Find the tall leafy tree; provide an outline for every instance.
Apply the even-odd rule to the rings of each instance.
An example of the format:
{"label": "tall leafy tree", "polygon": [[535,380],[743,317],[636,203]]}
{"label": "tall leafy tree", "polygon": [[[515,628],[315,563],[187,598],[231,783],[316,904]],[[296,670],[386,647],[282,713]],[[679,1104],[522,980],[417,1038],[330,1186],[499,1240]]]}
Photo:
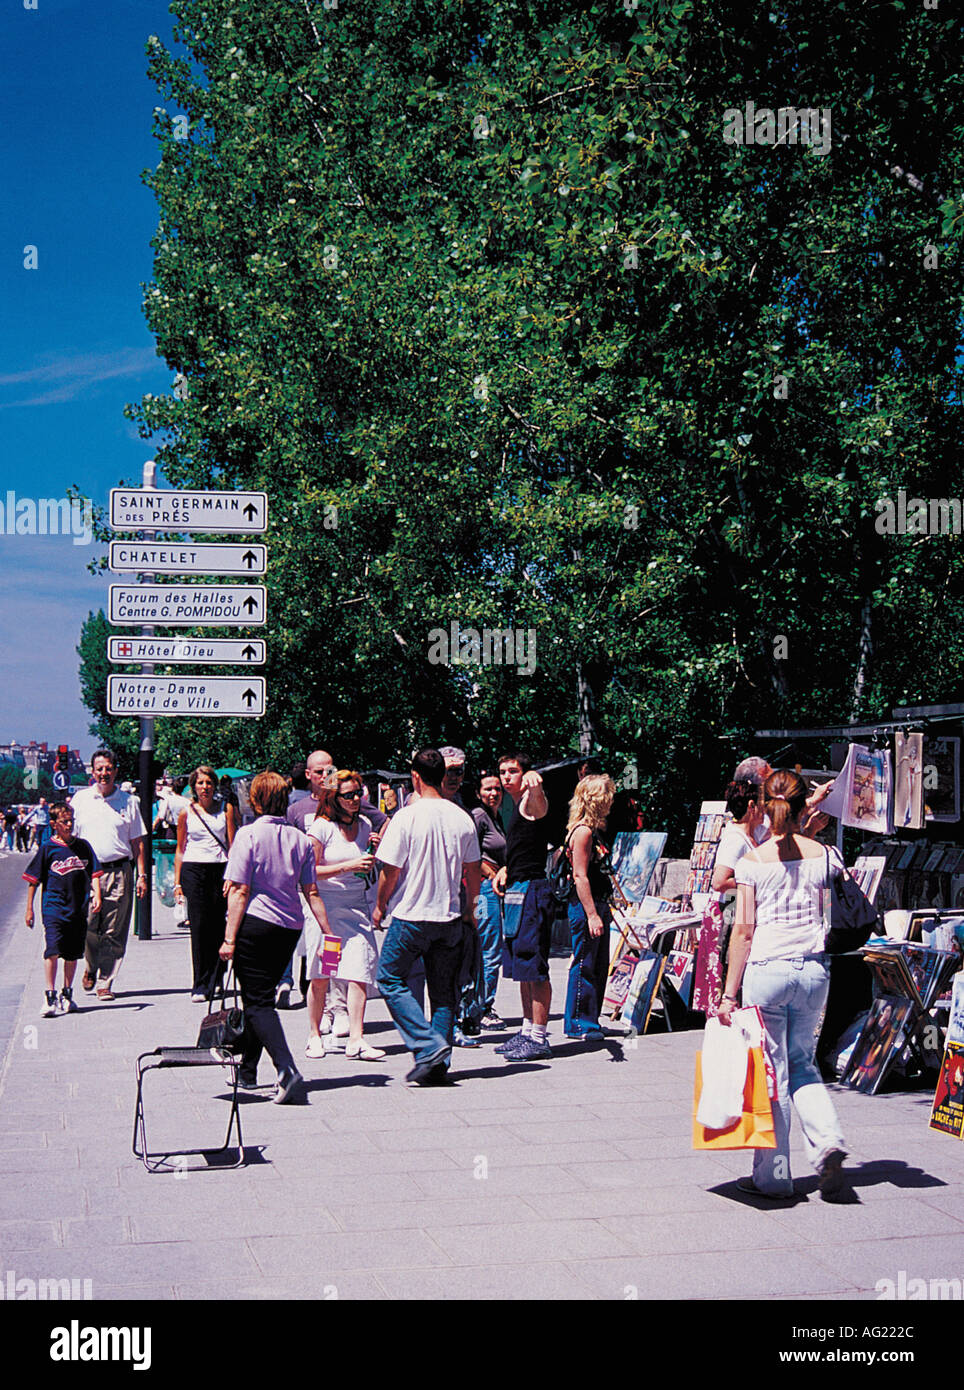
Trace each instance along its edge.
{"label": "tall leafy tree", "polygon": [[[425,738],[465,742],[478,754],[521,740],[542,753],[598,744],[615,762],[631,761],[660,821],[715,787],[727,757],[754,725],[874,714],[895,699],[954,695],[961,652],[961,563],[955,537],[882,535],[875,503],[903,487],[926,497],[961,495],[961,21],[951,11],[882,3],[828,11],[801,4],[627,0],[583,9],[525,0],[485,8],[457,3],[176,0],[181,56],[152,41],[149,64],[168,108],[157,120],[162,159],[148,178],[161,210],[147,318],[184,391],[133,408],[172,484],[266,487],[271,496],[269,713],[263,725],[222,728],[233,758],[329,743],[348,758],[392,762]],[[537,668],[432,664],[430,631],[452,626],[534,631]],[[756,111],[814,108],[826,123],[775,144],[763,119],[731,141],[750,101]]]}

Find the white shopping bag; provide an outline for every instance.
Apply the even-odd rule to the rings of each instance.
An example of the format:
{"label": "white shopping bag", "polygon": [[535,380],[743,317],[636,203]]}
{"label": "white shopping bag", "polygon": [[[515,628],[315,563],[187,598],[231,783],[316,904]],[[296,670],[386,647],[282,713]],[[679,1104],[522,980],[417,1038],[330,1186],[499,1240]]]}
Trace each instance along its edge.
{"label": "white shopping bag", "polygon": [[709,1018],[706,1024],[701,1058],[702,1090],[696,1116],[698,1123],[708,1129],[719,1130],[727,1128],[738,1120],[743,1112],[743,1103],[751,1043],[746,1031],[736,1023],[726,1027],[715,1018]]}
{"label": "white shopping bag", "polygon": [[731,1015],[732,1025],[740,1027],[747,1037],[751,1047],[758,1047],[762,1050],[767,1080],[767,1091],[771,1100],[777,1099],[777,1083],[775,1069],[769,1053],[769,1044],[760,1007],[753,1005],[734,1009]]}

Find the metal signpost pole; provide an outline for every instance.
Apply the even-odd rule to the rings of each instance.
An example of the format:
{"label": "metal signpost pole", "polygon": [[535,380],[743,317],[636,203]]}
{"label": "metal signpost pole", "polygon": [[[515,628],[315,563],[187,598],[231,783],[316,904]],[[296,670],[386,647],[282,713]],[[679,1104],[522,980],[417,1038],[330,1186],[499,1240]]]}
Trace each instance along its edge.
{"label": "metal signpost pole", "polygon": [[[147,891],[143,899],[137,901],[137,924],[134,930],[141,940],[152,940],[153,859],[152,827],[153,823],[154,757],[154,720],[152,716],[140,719],[139,785],[141,813],[146,829],[144,862],[147,879]],[[156,484],[156,464],[152,459],[143,465],[143,488],[153,488]],[[151,663],[141,665],[141,675],[153,675],[155,666]],[[152,637],[155,631],[154,626],[144,626],[141,636]],[[156,532],[145,533],[146,540],[154,540]]]}

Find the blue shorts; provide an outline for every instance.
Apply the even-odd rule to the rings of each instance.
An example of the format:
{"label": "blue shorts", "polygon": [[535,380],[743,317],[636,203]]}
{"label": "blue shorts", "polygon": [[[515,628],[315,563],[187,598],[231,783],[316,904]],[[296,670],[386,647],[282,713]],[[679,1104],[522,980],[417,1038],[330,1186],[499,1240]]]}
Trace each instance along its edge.
{"label": "blue shorts", "polygon": [[543,982],[549,979],[549,957],[553,924],[557,903],[546,879],[530,880],[526,891],[516,934],[504,938],[502,964],[504,978],[520,982]]}
{"label": "blue shorts", "polygon": [[56,957],[69,961],[79,960],[85,953],[87,929],[86,917],[78,920],[57,921],[44,924],[45,942],[44,959]]}

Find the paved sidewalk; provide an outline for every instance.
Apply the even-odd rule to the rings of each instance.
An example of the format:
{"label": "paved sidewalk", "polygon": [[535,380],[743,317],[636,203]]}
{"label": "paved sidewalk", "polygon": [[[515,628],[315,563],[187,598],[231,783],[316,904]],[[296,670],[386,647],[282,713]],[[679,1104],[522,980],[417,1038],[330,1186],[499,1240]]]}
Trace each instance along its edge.
{"label": "paved sidewalk", "polygon": [[[834,1094],[851,1150],[858,1205],[822,1204],[798,1146],[794,1151],[799,1203],[773,1210],[737,1193],[735,1182],[749,1164],[743,1153],[693,1153],[690,1143],[693,1059],[701,1034],[654,1035],[625,1046],[615,1036],[593,1051],[564,1039],[559,1016],[567,962],[554,961],[553,1062],[543,1066],[507,1065],[491,1051],[499,1036],[454,1054],[455,1087],[412,1091],[402,1080],[411,1063],[379,999],[369,1005],[372,1040],[389,1049],[384,1063],[352,1063],[340,1055],[300,1063],[310,1087],[306,1106],[276,1107],[265,1092],[242,1098],[243,1133],[253,1159],[244,1170],[148,1175],[130,1153],[136,1055],[157,1046],[193,1044],[203,1008],[189,1002],[189,943],[160,909],[153,942],[131,941],[115,1004],[92,1003],[78,986],[79,1014],[42,1020],[42,931],[23,928],[19,858],[0,859],[0,903],[20,921],[0,956],[0,989],[8,1013],[26,980],[0,1074],[0,1267],[22,1277],[91,1279],[95,1299],[295,1298],[601,1299],[654,1298],[874,1299],[877,1280],[964,1276],[964,1144],[927,1130],[930,1097],[924,1093],[863,1097],[836,1087]],[[214,1069],[154,1075],[148,1100],[157,1143],[179,1136],[192,1145],[220,1141],[226,1121],[226,1090]],[[303,1008],[282,1016],[296,1056],[302,1059],[306,1024]],[[516,991],[503,985],[499,1012],[517,1018]]]}

